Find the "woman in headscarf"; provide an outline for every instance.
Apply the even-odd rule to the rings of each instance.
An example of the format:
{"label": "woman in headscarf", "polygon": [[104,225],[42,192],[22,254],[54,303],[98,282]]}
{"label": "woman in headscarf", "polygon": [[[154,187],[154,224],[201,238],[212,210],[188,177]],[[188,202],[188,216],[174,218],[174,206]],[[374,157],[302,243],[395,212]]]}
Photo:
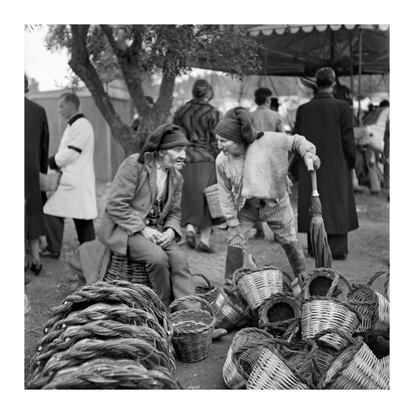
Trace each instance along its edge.
{"label": "woman in headscarf", "polygon": [[[219,112],[209,102],[213,97],[213,90],[210,84],[201,78],[194,82],[192,90],[193,99],[186,103],[177,110],[173,118],[173,123],[181,127],[190,143],[187,148],[186,164],[182,172],[184,179],[182,199],[182,225],[186,227],[186,241],[189,246],[203,252],[213,252],[210,240],[212,225],[221,222],[211,218],[206,199],[203,190],[217,182],[215,168],[215,160],[218,154],[217,140],[214,131],[219,119]],[[200,240],[196,244],[196,234],[198,228],[200,232]]]}

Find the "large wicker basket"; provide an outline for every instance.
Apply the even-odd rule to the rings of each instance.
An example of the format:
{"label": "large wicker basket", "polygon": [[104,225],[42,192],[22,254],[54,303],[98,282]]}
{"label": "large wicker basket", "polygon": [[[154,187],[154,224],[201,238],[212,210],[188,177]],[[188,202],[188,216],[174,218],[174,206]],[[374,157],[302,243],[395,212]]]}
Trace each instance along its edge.
{"label": "large wicker basket", "polygon": [[131,283],[142,284],[147,286],[152,287],[149,276],[144,263],[139,263],[131,261],[127,256],[123,256],[113,252],[111,252],[109,262],[104,279],[105,281],[110,282],[114,280],[123,280],[127,281]]}
{"label": "large wicker basket", "polygon": [[284,293],[276,293],[266,300],[261,306],[258,311],[259,319],[259,327],[267,330],[277,336],[282,336],[289,332],[291,327],[300,320],[301,312],[301,300],[290,294]]}
{"label": "large wicker basket", "polygon": [[254,364],[246,385],[246,389],[272,390],[281,389],[285,390],[290,389],[298,390],[299,389],[310,389],[313,387],[300,372],[282,355],[282,351],[280,346],[273,347],[271,346],[261,346],[259,356]]}
{"label": "large wicker basket", "polygon": [[215,327],[218,328],[223,328],[228,331],[245,326],[250,320],[250,310],[243,298],[237,290],[237,289],[224,287],[226,288],[220,288],[218,293],[212,306],[216,320]]}
{"label": "large wicker basket", "polygon": [[150,370],[141,365],[134,359],[123,359],[97,358],[83,363],[79,366],[63,369],[56,373],[52,380],[43,387],[43,389],[182,389],[179,384],[167,369],[160,367],[156,369]]}
{"label": "large wicker basket", "polygon": [[353,338],[346,334],[342,331],[336,330],[336,334],[345,338],[350,345],[345,348],[333,362],[328,370],[321,380],[318,387],[324,389],[389,389],[389,370],[386,363],[381,363],[361,338]]}
{"label": "large wicker basket", "polygon": [[169,305],[170,319],[172,330],[172,342],[178,359],[184,362],[196,362],[205,359],[208,355],[215,324],[215,319],[211,307],[207,301],[197,296],[188,296],[175,300]]}
{"label": "large wicker basket", "polygon": [[361,318],[361,322],[356,331],[359,332],[366,332],[371,330],[378,331],[388,331],[389,327],[389,301],[381,294],[375,291],[370,287],[366,285],[355,285],[348,295],[348,302],[355,310]]}
{"label": "large wicker basket", "polygon": [[218,184],[214,184],[204,189],[204,193],[207,201],[207,203],[210,213],[211,218],[218,218],[223,217],[223,213],[221,207],[220,201],[219,194]]}
{"label": "large wicker basket", "polygon": [[329,268],[318,268],[308,273],[304,286],[304,291],[303,293],[304,299],[308,299],[314,296],[325,296],[332,297],[336,299],[344,301],[346,300],[346,296],[350,289],[350,285],[346,278],[338,272]]}
{"label": "large wicker basket", "polygon": [[[58,346],[46,361],[42,369],[37,369],[33,371],[29,384],[29,388],[41,388],[49,382],[58,371],[68,368],[78,366],[84,362],[102,357],[106,357],[118,359],[126,358],[139,360],[147,369],[154,369],[160,366],[164,367],[172,373],[175,371],[175,364],[167,342],[163,339],[154,331],[149,328],[126,326],[124,324],[114,323],[111,325],[119,325],[119,330],[118,335],[126,335],[124,336],[111,336],[111,331],[104,339],[94,334],[98,328],[90,326],[91,324],[83,325],[80,327],[72,327],[71,332],[67,336],[72,345],[65,347],[65,339],[59,337]],[[78,331],[80,340],[76,339]],[[125,333],[128,330],[129,338]],[[107,320],[105,325],[109,325]],[[101,332],[105,331],[101,327]]]}
{"label": "large wicker basket", "polygon": [[[302,338],[307,339],[314,339],[319,332],[329,329],[338,329],[350,335],[354,333],[360,322],[360,318],[356,311],[349,305],[334,299],[325,297],[314,297],[305,301],[302,307],[301,324],[302,334]],[[320,339],[321,341],[337,350],[339,350],[348,345],[348,341],[335,333],[323,335]]]}
{"label": "large wicker basket", "polygon": [[270,334],[263,330],[255,328],[245,328],[236,333],[230,346],[227,355],[223,368],[223,378],[227,386],[232,389],[236,389],[245,388],[248,379],[252,369],[260,354],[263,344],[268,343],[273,343],[273,339]]}
{"label": "large wicker basket", "polygon": [[255,269],[249,268],[243,268],[236,270],[233,276],[233,282],[252,310],[255,310],[261,306],[265,300],[274,294],[284,292],[284,283],[287,278],[283,271],[272,266],[263,266],[265,267]]}

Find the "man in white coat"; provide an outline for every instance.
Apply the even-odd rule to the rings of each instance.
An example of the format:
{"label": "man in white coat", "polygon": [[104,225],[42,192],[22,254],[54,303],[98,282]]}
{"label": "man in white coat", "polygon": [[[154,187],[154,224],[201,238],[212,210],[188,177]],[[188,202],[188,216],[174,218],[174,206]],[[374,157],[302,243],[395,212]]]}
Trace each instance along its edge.
{"label": "man in white coat", "polygon": [[67,120],[68,124],[63,134],[57,153],[48,160],[49,167],[62,173],[57,190],[50,196],[44,206],[44,212],[46,216],[47,237],[47,246],[40,255],[55,258],[59,257],[62,245],[65,218],[73,218],[80,244],[96,239],[93,220],[97,215],[97,209],[95,189],[95,178],[93,158],[94,154],[94,134],[92,125],[79,111],[80,103],[79,98],[73,93],[65,93],[59,97],[58,110],[62,117]]}

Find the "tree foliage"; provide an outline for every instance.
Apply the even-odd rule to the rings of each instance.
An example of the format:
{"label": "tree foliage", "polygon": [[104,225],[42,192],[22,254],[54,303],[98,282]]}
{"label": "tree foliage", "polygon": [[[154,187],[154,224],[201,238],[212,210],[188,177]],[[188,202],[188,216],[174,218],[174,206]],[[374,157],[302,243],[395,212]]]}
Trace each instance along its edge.
{"label": "tree foliage", "polygon": [[[176,76],[183,74],[205,62],[213,62],[218,68],[225,69],[233,76],[242,77],[248,73],[255,72],[260,66],[256,43],[241,27],[213,25],[52,25],[49,29],[46,39],[47,45],[50,50],[68,49],[70,56],[69,65],[77,76],[86,84],[103,116],[108,123],[116,140],[123,146],[127,153],[139,150],[140,144],[149,132],[157,126],[166,121],[171,108],[175,81]],[[132,100],[141,120],[137,134],[124,124],[114,109],[106,92],[103,84],[116,78],[123,78]],[[161,81],[158,97],[152,107],[146,102],[143,84],[148,74],[160,73]]]}

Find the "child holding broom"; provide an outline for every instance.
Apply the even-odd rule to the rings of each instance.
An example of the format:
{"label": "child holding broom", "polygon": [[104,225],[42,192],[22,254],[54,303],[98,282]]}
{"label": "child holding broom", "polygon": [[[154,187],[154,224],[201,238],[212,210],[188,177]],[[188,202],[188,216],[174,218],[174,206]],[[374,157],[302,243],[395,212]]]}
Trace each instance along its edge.
{"label": "child holding broom", "polygon": [[221,208],[228,225],[227,243],[234,246],[246,247],[248,233],[256,221],[266,221],[273,233],[275,238],[285,251],[295,277],[291,284],[297,294],[304,278],[306,268],[304,255],[298,244],[296,231],[294,225],[294,213],[290,202],[287,173],[288,167],[288,155],[291,150],[298,152],[307,165],[312,164],[317,169],[320,165],[315,146],[300,135],[289,135],[284,133],[268,132],[257,132],[252,127],[248,111],[240,106],[228,111],[216,127],[215,131],[220,152],[216,160],[216,169]]}

